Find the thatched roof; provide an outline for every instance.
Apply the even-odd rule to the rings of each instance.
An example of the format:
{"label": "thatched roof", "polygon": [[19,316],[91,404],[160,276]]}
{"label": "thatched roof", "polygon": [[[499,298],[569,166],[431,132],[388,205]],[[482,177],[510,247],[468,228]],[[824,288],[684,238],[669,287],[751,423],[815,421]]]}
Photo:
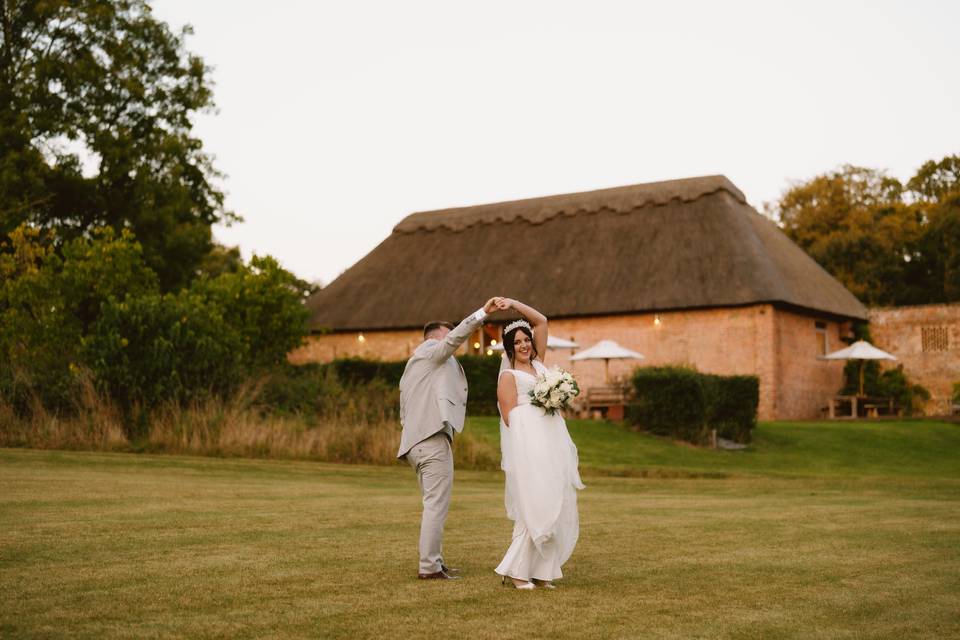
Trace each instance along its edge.
{"label": "thatched roof", "polygon": [[504,295],[526,301],[552,318],[746,305],[767,301],[844,318],[866,319],[866,309],[855,297],[782,233],[774,224],[751,208],[741,192],[723,176],[707,176],[556,196],[412,214],[398,224],[388,238],[329,285],[308,299],[312,329],[357,330],[416,328],[433,319],[460,319],[493,295]]}

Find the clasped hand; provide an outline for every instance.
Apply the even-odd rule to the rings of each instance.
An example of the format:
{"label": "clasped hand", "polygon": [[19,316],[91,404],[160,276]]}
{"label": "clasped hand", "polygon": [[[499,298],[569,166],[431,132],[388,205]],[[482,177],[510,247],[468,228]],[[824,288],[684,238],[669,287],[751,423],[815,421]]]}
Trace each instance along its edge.
{"label": "clasped hand", "polygon": [[499,310],[504,310],[512,308],[516,302],[512,299],[503,297],[494,297],[489,299],[484,306],[484,311],[489,314]]}

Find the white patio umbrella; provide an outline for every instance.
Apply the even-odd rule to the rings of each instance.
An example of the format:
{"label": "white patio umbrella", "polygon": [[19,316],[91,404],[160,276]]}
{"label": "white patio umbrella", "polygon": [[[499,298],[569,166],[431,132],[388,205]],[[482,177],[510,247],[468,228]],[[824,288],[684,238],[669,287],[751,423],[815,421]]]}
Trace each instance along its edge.
{"label": "white patio umbrella", "polygon": [[860,386],[858,395],[863,396],[864,377],[863,364],[863,360],[878,360],[882,359],[897,360],[895,356],[877,348],[865,341],[860,340],[848,347],[824,356],[824,359],[835,360],[860,360],[859,382]]}
{"label": "white patio umbrella", "polygon": [[[547,348],[550,349],[566,349],[577,348],[579,347],[578,343],[548,335]],[[502,343],[499,343],[489,348],[502,352],[503,348]]]}
{"label": "white patio umbrella", "polygon": [[577,361],[595,359],[602,359],[605,363],[605,381],[609,383],[609,361],[612,359],[644,359],[643,355],[637,352],[624,348],[614,341],[610,340],[602,340],[596,344],[570,357],[570,361]]}
{"label": "white patio umbrella", "polygon": [[548,340],[547,345],[549,349],[567,349],[578,348],[579,344],[573,341],[555,337],[548,335]]}

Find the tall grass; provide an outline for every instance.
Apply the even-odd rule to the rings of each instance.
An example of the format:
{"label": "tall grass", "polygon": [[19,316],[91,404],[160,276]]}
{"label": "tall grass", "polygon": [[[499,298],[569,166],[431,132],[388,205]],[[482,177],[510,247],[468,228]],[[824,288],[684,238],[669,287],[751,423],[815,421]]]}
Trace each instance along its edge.
{"label": "tall grass", "polygon": [[129,442],[125,434],[120,413],[114,404],[97,393],[92,383],[88,379],[81,382],[76,400],[76,410],[67,416],[47,411],[37,393],[30,394],[30,406],[26,413],[18,413],[12,405],[0,400],[0,446],[46,449],[97,450],[105,451],[130,449]]}
{"label": "tall grass", "polygon": [[[48,412],[39,401],[33,402],[28,415],[18,415],[10,405],[0,403],[0,447],[15,447],[109,451],[132,451],[226,457],[276,458],[385,465],[394,464],[401,433],[397,410],[399,400],[397,389],[376,382],[364,385],[346,386],[331,377],[310,412],[279,413],[260,402],[266,380],[247,384],[229,398],[212,397],[184,406],[169,402],[143,414],[146,423],[134,429],[112,401],[97,392],[92,383],[85,382],[75,410],[66,415]],[[457,437],[454,448],[456,464],[461,468],[496,469],[500,456],[488,440],[467,434]]]}

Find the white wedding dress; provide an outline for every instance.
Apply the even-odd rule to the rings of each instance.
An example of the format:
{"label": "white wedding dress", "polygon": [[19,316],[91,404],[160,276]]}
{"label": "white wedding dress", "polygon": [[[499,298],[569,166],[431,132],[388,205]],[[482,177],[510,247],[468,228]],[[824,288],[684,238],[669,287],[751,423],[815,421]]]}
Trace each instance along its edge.
{"label": "white wedding dress", "polygon": [[[510,427],[506,426],[501,416],[500,427],[502,459],[501,466],[506,476],[505,503],[508,518],[514,521],[512,542],[495,572],[501,575],[526,580],[535,579],[549,581],[562,578],[561,567],[571,555],[579,535],[579,520],[577,506],[577,491],[584,488],[578,470],[578,453],[560,413],[549,415],[542,409],[530,403],[529,393],[536,381],[532,374],[507,368],[501,370],[500,375],[507,371],[512,373],[517,386],[518,404],[509,414]],[[533,360],[534,368],[542,374],[548,370],[541,362]]]}

